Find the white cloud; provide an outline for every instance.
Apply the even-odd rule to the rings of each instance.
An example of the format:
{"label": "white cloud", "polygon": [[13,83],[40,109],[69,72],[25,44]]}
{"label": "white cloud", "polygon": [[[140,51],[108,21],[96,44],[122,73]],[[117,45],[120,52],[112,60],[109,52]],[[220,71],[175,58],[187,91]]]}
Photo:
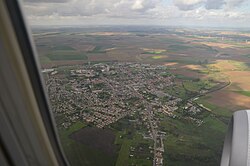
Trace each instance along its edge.
{"label": "white cloud", "polygon": [[243,5],[241,4],[245,2],[248,0],[227,0],[227,2],[226,3],[229,8],[232,8],[237,7],[241,5]]}
{"label": "white cloud", "polygon": [[187,11],[188,10],[192,10],[198,8],[202,6],[207,9],[209,10],[212,9],[221,9],[224,4],[225,4],[225,0],[174,0],[174,4],[181,10]]}
{"label": "white cloud", "polygon": [[175,0],[173,1],[176,6],[181,10],[192,10],[198,7],[203,3],[204,3],[204,0]]}
{"label": "white cloud", "polygon": [[165,3],[165,0],[61,0],[63,1],[55,0],[43,0],[39,2],[36,0],[25,0],[24,10],[31,24],[40,24],[38,25],[46,24],[63,25],[67,24],[72,25],[103,24],[149,24],[156,25],[154,24],[181,25],[211,25],[221,23],[233,25],[237,23],[237,26],[242,25],[246,26],[248,24],[250,27],[250,23],[246,23],[246,19],[250,19],[249,13],[243,12],[234,7],[239,6],[246,0],[175,0],[171,3]]}
{"label": "white cloud", "polygon": [[143,0],[136,0],[132,6],[132,9],[136,10],[141,9],[145,8],[144,7],[143,4]]}

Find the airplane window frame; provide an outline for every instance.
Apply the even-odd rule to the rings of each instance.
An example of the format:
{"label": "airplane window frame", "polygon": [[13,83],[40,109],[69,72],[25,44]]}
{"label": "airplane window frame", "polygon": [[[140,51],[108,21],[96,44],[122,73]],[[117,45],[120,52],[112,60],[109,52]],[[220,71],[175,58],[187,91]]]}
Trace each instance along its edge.
{"label": "airplane window frame", "polygon": [[[34,91],[36,101],[37,101],[40,113],[50,142],[52,146],[53,151],[60,166],[65,166],[69,165],[67,160],[62,149],[55,125],[52,115],[47,94],[45,91],[44,84],[39,68],[40,68],[39,64],[37,60],[37,54],[34,46],[29,28],[25,21],[24,15],[22,11],[22,5],[20,1],[14,0],[4,0],[3,2],[6,6],[7,11],[13,28],[15,33],[16,38],[24,60],[25,64],[31,82],[33,93]],[[1,143],[2,145],[2,140]]]}

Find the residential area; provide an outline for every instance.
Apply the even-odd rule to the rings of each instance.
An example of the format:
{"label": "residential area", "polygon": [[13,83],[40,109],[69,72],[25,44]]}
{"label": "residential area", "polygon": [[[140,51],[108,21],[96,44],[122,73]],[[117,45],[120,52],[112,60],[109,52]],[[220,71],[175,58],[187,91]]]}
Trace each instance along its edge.
{"label": "residential area", "polygon": [[[157,114],[163,114],[174,119],[179,117],[174,113],[179,107],[183,99],[168,94],[165,89],[175,85],[174,76],[169,73],[166,66],[135,63],[89,64],[85,65],[80,65],[75,67],[71,67],[48,69],[42,70],[46,81],[46,86],[49,96],[53,112],[56,118],[58,128],[68,128],[77,121],[82,121],[90,126],[100,128],[106,128],[110,125],[129,115],[140,114],[140,118],[136,117],[132,120],[139,122],[137,125],[143,124],[146,128],[145,132],[141,133],[144,139],[149,139],[153,141],[152,153],[154,166],[162,166],[164,162],[163,158],[164,148],[164,143],[167,133],[160,130],[161,117],[160,119]],[[189,101],[184,108],[191,114],[197,114],[203,109]],[[194,122],[198,126],[202,124],[202,120],[196,119],[193,117],[185,117]],[[130,157],[135,156],[131,153]]]}

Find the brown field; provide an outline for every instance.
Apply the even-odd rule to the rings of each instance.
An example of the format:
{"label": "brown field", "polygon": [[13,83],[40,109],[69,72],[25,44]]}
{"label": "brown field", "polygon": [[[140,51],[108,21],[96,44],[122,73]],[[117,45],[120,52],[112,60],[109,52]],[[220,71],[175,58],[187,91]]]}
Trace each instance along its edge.
{"label": "brown field", "polygon": [[192,70],[201,70],[204,68],[200,65],[185,65],[181,67],[184,68]]}
{"label": "brown field", "polygon": [[250,71],[245,69],[242,62],[238,61],[226,60],[217,60],[212,64],[207,65],[211,68],[215,68],[221,71],[218,73],[208,74],[203,74],[196,72],[205,68],[199,65],[186,65],[174,63],[165,64],[175,69],[170,71],[175,74],[179,74],[187,77],[196,78],[212,78],[220,82],[226,82],[230,81],[231,82],[229,86],[225,88],[215,92],[209,94],[209,98],[206,100],[210,103],[226,109],[232,111],[236,111],[242,109],[250,109],[250,97],[238,93],[235,91],[250,91]]}
{"label": "brown field", "polygon": [[226,75],[228,75],[231,81],[231,82],[235,84],[236,85],[232,86],[230,90],[239,90],[240,87],[242,89],[240,90],[249,91],[250,91],[250,71],[232,71],[230,72],[225,72]]}
{"label": "brown field", "polygon": [[209,95],[211,97],[207,100],[211,103],[227,109],[231,111],[236,111],[242,109],[249,109],[250,107],[250,97],[245,96],[234,92],[227,88],[220,91],[215,92]]}
{"label": "brown field", "polygon": [[176,66],[179,64],[175,62],[169,62],[171,63],[166,63],[163,65],[171,67]]}
{"label": "brown field", "polygon": [[249,109],[250,107],[250,97],[242,95],[234,91],[250,91],[250,71],[229,71],[232,70],[236,70],[235,65],[230,64],[227,62],[223,62],[219,61],[216,67],[218,67],[223,71],[219,74],[228,78],[228,79],[231,83],[228,87],[219,91],[213,93],[209,95],[211,97],[207,100],[210,102],[221,107],[227,108],[229,110],[235,111],[241,109]]}

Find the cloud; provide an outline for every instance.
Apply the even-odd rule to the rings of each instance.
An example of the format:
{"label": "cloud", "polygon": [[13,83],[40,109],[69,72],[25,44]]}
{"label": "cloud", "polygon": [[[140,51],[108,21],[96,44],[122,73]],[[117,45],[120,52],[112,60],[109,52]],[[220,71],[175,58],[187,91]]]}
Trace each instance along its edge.
{"label": "cloud", "polygon": [[[159,2],[160,4],[160,0],[118,0],[120,1],[114,0],[101,1],[97,0],[67,0],[69,1],[63,0],[66,2],[64,3],[59,3],[55,5],[53,4],[60,0],[53,0],[49,3],[35,3],[38,1],[32,0],[25,0],[25,8],[29,16],[30,15],[50,15],[54,13],[57,13],[58,15],[67,16],[89,16],[103,14],[107,14],[110,16],[125,16],[136,15],[136,13],[143,15],[147,13],[147,11],[152,9],[156,7]],[[47,0],[42,0],[45,1]]]}
{"label": "cloud", "polygon": [[205,8],[209,10],[212,9],[221,9],[225,3],[225,1],[223,0],[207,0],[205,4]]}
{"label": "cloud", "polygon": [[136,10],[141,9],[145,8],[144,7],[143,2],[143,0],[136,0],[134,4],[132,5],[132,9]]}
{"label": "cloud", "polygon": [[187,11],[188,10],[192,10],[201,6],[204,2],[204,0],[175,0],[173,1],[175,6],[179,8],[181,10]]}
{"label": "cloud", "polygon": [[192,10],[199,8],[199,7],[203,7],[209,10],[212,9],[221,9],[225,3],[225,0],[174,0],[174,4],[181,10],[185,11]]}
{"label": "cloud", "polygon": [[241,4],[245,2],[248,0],[227,0],[227,2],[226,3],[229,8],[232,8],[237,7],[241,5],[243,5]]}
{"label": "cloud", "polygon": [[[231,23],[232,25],[236,23],[238,24],[247,25],[246,20],[250,19],[250,15],[245,12],[240,10],[240,6],[248,0],[174,0],[170,1],[162,0],[38,0],[24,0],[24,10],[31,24],[52,24],[60,25],[91,24],[149,24],[153,25],[160,24],[187,25],[191,24],[195,25],[206,24],[215,24],[225,22]],[[238,9],[234,6],[239,6]]]}

